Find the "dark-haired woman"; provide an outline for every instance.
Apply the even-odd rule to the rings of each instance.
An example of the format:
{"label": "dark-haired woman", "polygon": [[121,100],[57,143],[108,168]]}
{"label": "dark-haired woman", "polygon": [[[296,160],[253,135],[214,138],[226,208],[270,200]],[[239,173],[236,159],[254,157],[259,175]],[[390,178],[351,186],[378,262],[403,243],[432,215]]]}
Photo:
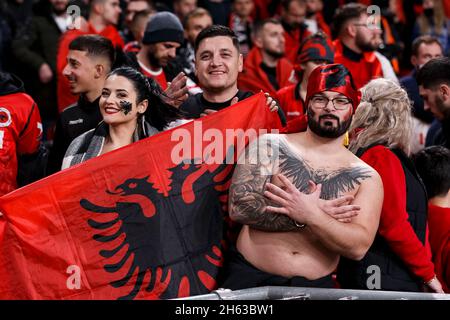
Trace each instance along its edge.
{"label": "dark-haired woman", "polygon": [[175,121],[181,118],[181,113],[175,108],[164,103],[161,99],[163,93],[158,84],[151,79],[149,80],[136,70],[128,67],[122,67],[112,71],[106,79],[99,103],[103,121],[95,128],[81,135],[72,141],[64,157],[62,169],[67,168],[116,149],[123,147],[132,143],[160,132],[169,127],[177,125]]}

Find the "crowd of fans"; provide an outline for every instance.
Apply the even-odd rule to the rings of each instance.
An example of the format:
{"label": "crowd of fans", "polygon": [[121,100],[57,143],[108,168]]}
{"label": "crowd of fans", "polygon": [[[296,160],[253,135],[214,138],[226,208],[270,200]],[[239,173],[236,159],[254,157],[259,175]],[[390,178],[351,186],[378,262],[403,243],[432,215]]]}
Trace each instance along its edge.
{"label": "crowd of fans", "polygon": [[[190,119],[207,116],[261,91],[266,93],[268,107],[280,116],[287,138],[270,138],[286,148],[286,164],[294,153],[303,154],[302,163],[318,170],[326,166],[319,151],[316,156],[306,155],[307,150],[326,144],[334,151],[331,172],[355,166],[353,154],[359,157],[359,174],[351,184],[359,187],[344,189],[319,204],[327,218],[312,220],[290,210],[272,209],[274,214],[287,215],[277,223],[260,213],[231,210],[229,215],[243,226],[234,253],[226,283],[231,288],[276,285],[340,286],[347,288],[367,288],[367,266],[380,265],[382,273],[382,290],[450,292],[450,57],[450,0],[359,0],[198,0],[6,0],[0,6],[0,195],[58,171],[182,123],[182,118]],[[287,178],[296,178],[284,171],[281,163],[281,179],[244,187],[260,198],[267,183],[268,197],[282,208],[288,196],[301,198],[303,193],[315,194],[320,186],[294,186],[302,192],[296,193]],[[234,192],[241,181],[233,180],[230,195],[231,208],[247,197]],[[304,254],[289,258],[289,252],[297,250],[290,242],[306,247]],[[327,226],[337,224],[333,231],[317,227],[318,221]],[[290,237],[291,232],[311,232],[309,236]],[[333,281],[327,276],[336,271],[338,276]],[[327,180],[313,182],[325,188]],[[332,202],[345,194],[350,198]],[[367,208],[363,201],[369,201],[373,208]],[[238,167],[236,175],[247,171]],[[267,259],[268,252],[273,253],[274,259]],[[328,79],[319,72],[331,74]],[[271,203],[260,200],[264,207]]]}

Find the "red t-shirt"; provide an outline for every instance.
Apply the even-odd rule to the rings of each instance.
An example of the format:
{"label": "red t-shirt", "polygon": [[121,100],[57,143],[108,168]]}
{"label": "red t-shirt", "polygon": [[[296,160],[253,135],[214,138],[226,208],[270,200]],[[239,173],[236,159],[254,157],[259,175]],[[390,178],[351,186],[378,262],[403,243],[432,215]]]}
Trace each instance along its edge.
{"label": "red t-shirt", "polygon": [[446,293],[450,293],[450,208],[439,207],[431,204],[429,204],[428,220],[429,228],[429,238],[433,257],[433,261],[435,265],[436,274],[443,287],[443,289]]}
{"label": "red t-shirt", "polygon": [[32,154],[38,151],[42,134],[42,124],[38,108],[32,98],[23,92],[0,96],[0,196],[10,192],[17,188],[17,185],[18,155]]}
{"label": "red t-shirt", "polygon": [[147,77],[154,79],[160,85],[163,90],[163,91],[167,89],[168,85],[166,77],[163,68],[162,68],[158,71],[154,72],[156,71],[151,70],[145,66],[138,60],[139,65],[142,73],[143,74]]}

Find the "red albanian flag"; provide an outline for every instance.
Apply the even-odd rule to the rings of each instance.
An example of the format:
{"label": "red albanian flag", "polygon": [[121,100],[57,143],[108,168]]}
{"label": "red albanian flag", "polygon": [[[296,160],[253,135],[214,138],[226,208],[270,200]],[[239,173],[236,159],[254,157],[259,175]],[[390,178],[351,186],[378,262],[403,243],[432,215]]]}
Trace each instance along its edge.
{"label": "red albanian flag", "polygon": [[265,95],[259,94],[200,120],[192,122],[95,158],[8,194],[0,198],[0,263],[0,299],[162,299],[204,294],[216,288],[216,279],[223,261],[224,232],[228,189],[234,166],[230,164],[249,139],[239,147],[239,138],[246,130],[257,135],[264,129],[278,128],[280,123],[276,113],[271,113],[265,104]]}

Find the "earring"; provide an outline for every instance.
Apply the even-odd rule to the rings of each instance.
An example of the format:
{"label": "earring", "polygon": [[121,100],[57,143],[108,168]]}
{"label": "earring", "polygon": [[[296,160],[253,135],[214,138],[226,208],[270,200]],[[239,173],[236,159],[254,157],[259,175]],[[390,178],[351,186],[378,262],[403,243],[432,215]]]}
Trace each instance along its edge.
{"label": "earring", "polygon": [[142,115],[141,118],[142,124],[142,128],[144,136],[147,137],[147,135],[145,123],[145,117],[144,113],[140,114]]}

